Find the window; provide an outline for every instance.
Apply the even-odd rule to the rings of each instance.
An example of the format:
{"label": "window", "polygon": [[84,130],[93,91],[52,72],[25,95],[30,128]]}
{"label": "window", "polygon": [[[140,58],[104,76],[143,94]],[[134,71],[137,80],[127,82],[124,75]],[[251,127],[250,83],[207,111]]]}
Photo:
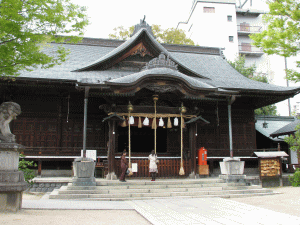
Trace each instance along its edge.
{"label": "window", "polygon": [[229,42],[233,42],[233,36],[229,36]]}
{"label": "window", "polygon": [[215,8],[213,7],[204,7],[203,10],[204,13],[215,13]]}
{"label": "window", "polygon": [[232,16],[230,15],[227,16],[227,21],[230,22],[232,22]]}

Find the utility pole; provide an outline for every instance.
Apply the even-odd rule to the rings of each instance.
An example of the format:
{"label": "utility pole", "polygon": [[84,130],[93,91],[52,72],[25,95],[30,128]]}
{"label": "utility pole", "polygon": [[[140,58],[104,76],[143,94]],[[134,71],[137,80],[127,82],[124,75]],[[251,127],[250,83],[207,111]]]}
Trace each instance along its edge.
{"label": "utility pole", "polygon": [[[287,78],[287,59],[288,58],[284,57],[285,61],[285,70],[287,83],[287,87],[289,87],[289,80]],[[291,116],[291,111],[290,98],[288,100],[289,116]]]}

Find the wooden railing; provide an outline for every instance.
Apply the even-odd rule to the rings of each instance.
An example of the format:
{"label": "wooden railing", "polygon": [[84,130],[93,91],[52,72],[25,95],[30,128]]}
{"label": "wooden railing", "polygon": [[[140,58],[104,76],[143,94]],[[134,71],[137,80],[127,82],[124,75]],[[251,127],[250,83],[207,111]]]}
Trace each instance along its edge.
{"label": "wooden railing", "polygon": [[[254,156],[253,154],[254,152],[271,151],[278,151],[278,148],[271,148],[267,149],[233,149],[233,156],[236,157]],[[207,149],[208,158],[209,157],[229,157],[230,155],[230,150],[228,149]]]}
{"label": "wooden railing", "polygon": [[[180,164],[181,162],[180,158],[176,157],[172,158],[166,159],[160,159],[159,157],[158,170],[157,177],[179,177]],[[134,159],[134,158],[130,161],[133,163],[137,163],[138,167],[138,172],[133,173],[133,177],[150,177],[149,168],[149,162],[148,158],[138,159]],[[185,172],[185,176],[189,175],[191,171],[191,160],[184,160],[183,163],[184,170]],[[116,171],[117,175],[121,175],[120,159],[116,159]]]}
{"label": "wooden railing", "polygon": [[[81,147],[29,147],[29,148],[24,149],[23,154],[27,156],[80,156],[81,154]],[[245,156],[253,156],[253,153],[257,151],[276,151],[279,149],[275,148],[272,148],[268,149],[233,149],[233,152],[234,156],[238,157]],[[208,157],[229,157],[230,155],[230,150],[228,149],[207,149],[208,151]],[[107,156],[107,149],[105,148],[101,148],[92,147],[87,149],[97,150],[97,156]],[[149,153],[150,152],[139,152],[137,153],[133,152],[132,155],[133,156],[148,157]],[[158,156],[172,157],[176,156],[176,155],[169,153],[158,153]],[[184,160],[188,159],[188,158],[187,154],[184,154]],[[121,156],[121,153],[116,153],[116,157]]]}
{"label": "wooden railing", "polygon": [[[26,147],[22,152],[24,155],[29,156],[80,156],[81,154],[82,147]],[[100,148],[92,147],[94,148],[89,148],[87,149],[97,150],[97,155],[105,155],[107,151],[105,148]]]}

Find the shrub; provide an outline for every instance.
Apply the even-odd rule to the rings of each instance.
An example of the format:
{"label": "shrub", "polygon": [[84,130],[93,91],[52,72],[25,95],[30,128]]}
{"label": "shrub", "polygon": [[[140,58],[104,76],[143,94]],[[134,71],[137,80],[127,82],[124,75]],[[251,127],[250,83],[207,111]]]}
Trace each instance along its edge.
{"label": "shrub", "polygon": [[295,173],[293,175],[289,176],[289,180],[291,183],[293,187],[299,187],[300,185],[300,169],[298,168],[297,168]]}
{"label": "shrub", "polygon": [[33,183],[32,179],[35,177],[35,173],[33,169],[27,168],[30,167],[35,167],[38,165],[32,161],[27,161],[22,158],[26,155],[20,154],[19,159],[19,170],[24,172],[24,177],[26,182],[30,185],[34,184]]}

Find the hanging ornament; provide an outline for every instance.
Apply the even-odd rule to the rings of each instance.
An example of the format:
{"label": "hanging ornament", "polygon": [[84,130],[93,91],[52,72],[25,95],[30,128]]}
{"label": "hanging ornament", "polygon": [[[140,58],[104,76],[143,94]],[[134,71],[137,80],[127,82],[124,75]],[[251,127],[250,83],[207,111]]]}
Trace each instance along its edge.
{"label": "hanging ornament", "polygon": [[134,117],[132,115],[129,120],[130,124],[134,124]]}
{"label": "hanging ornament", "polygon": [[174,126],[178,126],[178,118],[176,116],[174,119]]}
{"label": "hanging ornament", "polygon": [[153,117],[152,125],[152,129],[156,129],[157,127],[156,123],[156,119],[154,118]]}
{"label": "hanging ornament", "polygon": [[162,118],[162,116],[159,120],[159,126],[162,127],[164,126],[164,122]]}
{"label": "hanging ornament", "polygon": [[121,123],[121,127],[126,127],[127,125],[125,117],[123,116],[124,121]]}
{"label": "hanging ornament", "polygon": [[138,124],[138,128],[142,128],[141,116],[140,118],[139,116]]}
{"label": "hanging ornament", "polygon": [[179,175],[182,175],[180,176],[185,175],[184,169],[182,165],[181,164],[180,172],[179,170]]}
{"label": "hanging ornament", "polygon": [[143,122],[144,127],[145,126],[149,126],[149,119],[146,117]]}
{"label": "hanging ornament", "polygon": [[167,128],[172,128],[172,126],[171,122],[170,117],[168,117]]}

